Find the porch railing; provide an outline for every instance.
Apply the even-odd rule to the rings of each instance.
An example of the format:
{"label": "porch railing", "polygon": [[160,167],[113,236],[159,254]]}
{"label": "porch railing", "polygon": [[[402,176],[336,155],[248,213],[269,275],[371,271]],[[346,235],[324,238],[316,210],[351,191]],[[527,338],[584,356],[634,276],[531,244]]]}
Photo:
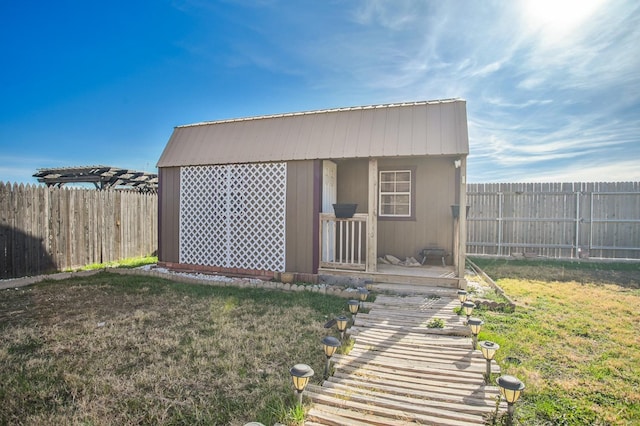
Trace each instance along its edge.
{"label": "porch railing", "polygon": [[320,213],[320,267],[336,269],[361,270],[366,270],[366,252],[367,214],[356,214],[351,218],[336,218],[334,214],[330,213]]}

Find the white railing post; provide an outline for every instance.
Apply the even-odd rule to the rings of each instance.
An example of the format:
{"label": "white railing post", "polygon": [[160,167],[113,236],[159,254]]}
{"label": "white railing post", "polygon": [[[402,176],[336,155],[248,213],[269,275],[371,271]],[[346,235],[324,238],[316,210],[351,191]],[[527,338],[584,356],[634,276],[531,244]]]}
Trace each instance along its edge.
{"label": "white railing post", "polygon": [[327,213],[320,213],[320,220],[321,227],[320,236],[321,240],[319,243],[323,249],[320,252],[320,266],[335,269],[360,270],[365,270],[366,266],[362,257],[363,245],[366,247],[366,234],[362,231],[364,223],[364,229],[367,229],[367,222],[368,218],[366,214],[357,214],[350,218],[336,218],[333,214]]}

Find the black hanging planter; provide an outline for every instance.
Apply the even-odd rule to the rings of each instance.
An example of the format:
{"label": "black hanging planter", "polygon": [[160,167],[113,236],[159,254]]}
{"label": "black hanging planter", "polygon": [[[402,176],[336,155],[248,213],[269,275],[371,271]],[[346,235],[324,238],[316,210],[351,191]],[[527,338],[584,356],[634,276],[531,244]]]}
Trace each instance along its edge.
{"label": "black hanging planter", "polygon": [[[459,218],[459,207],[461,206],[457,205],[451,205],[451,209],[453,218]],[[471,206],[467,205],[466,208],[466,216],[464,217],[468,217],[468,214]]]}
{"label": "black hanging planter", "polygon": [[336,218],[352,218],[355,213],[358,204],[333,204],[334,212]]}

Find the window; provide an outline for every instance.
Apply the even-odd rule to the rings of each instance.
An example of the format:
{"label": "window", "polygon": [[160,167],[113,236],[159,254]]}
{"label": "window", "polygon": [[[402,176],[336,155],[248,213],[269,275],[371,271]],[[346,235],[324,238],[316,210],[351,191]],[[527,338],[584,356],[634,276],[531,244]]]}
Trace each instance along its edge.
{"label": "window", "polygon": [[379,184],[379,216],[384,217],[411,218],[412,214],[412,170],[395,170],[391,171],[380,171]]}

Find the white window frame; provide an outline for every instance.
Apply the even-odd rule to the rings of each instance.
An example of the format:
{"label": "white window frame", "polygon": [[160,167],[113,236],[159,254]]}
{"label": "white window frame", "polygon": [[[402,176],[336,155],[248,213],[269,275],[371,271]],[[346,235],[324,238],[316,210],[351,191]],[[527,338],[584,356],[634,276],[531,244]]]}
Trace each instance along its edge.
{"label": "white window frame", "polygon": [[[378,206],[378,213],[379,217],[392,218],[411,218],[413,215],[413,175],[414,171],[410,169],[396,169],[392,170],[379,170],[379,183]],[[400,214],[394,213],[395,214],[384,213],[383,204],[383,196],[390,196],[394,197],[399,196],[404,196],[408,197],[408,213],[404,214]],[[409,177],[408,181],[398,181],[394,178],[395,187],[399,183],[409,185],[409,191],[397,191],[397,187],[392,191],[383,191],[383,175],[393,174],[396,176],[401,173],[408,173]],[[390,204],[396,206],[399,204]]]}

